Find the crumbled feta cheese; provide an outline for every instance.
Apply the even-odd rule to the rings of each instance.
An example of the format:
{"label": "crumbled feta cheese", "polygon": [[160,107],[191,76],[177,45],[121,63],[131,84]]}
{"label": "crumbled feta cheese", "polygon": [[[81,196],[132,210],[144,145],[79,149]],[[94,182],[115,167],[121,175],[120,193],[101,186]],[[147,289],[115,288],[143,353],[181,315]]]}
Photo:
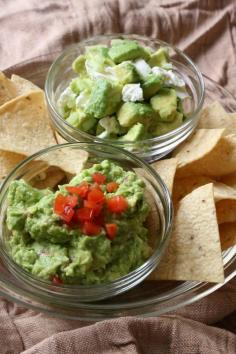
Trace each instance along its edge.
{"label": "crumbled feta cheese", "polygon": [[166,70],[172,70],[173,68],[173,67],[172,63],[164,63],[163,65],[162,63],[162,68]]}
{"label": "crumbled feta cheese", "polygon": [[77,96],[75,103],[76,101],[76,107],[78,108],[85,107],[89,97],[88,98],[88,94],[84,92],[81,92],[78,97]]}
{"label": "crumbled feta cheese", "polygon": [[168,73],[169,73],[168,78],[167,84],[168,84],[178,87],[183,87],[185,86],[185,82],[184,81],[180,76],[179,74],[172,72],[174,71],[169,70]]}
{"label": "crumbled feta cheese", "polygon": [[59,100],[61,104],[66,105],[67,105],[68,108],[73,108],[73,107],[75,103],[76,94],[72,91],[70,87],[67,87],[62,93],[60,96]]}
{"label": "crumbled feta cheese", "polygon": [[75,104],[76,94],[72,91],[70,87],[67,87],[61,94],[57,102],[58,107],[61,113],[64,114],[65,114],[65,108],[73,108]]}
{"label": "crumbled feta cheese", "polygon": [[99,125],[105,130],[97,136],[100,138],[105,138],[109,136],[111,134],[118,134],[119,132],[119,125],[115,117],[108,117],[110,116],[102,118],[99,121]]}
{"label": "crumbled feta cheese", "polygon": [[168,85],[169,85],[177,87],[185,87],[185,83],[183,79],[181,78],[179,74],[175,73],[171,70],[166,70],[162,68],[158,67],[153,67],[152,70],[153,73],[156,74],[160,74],[166,77],[165,83]]}
{"label": "crumbled feta cheese", "polygon": [[111,69],[113,68],[108,66],[104,68],[105,73],[103,73],[96,71],[92,65],[90,65],[89,61],[86,60],[85,63],[86,70],[88,75],[93,79],[95,80],[99,78],[115,80],[116,78]]}
{"label": "crumbled feta cheese", "polygon": [[149,74],[150,74],[152,70],[151,68],[144,59],[138,59],[133,62],[135,63],[133,63],[136,69],[136,70],[140,76],[144,78]]}
{"label": "crumbled feta cheese", "polygon": [[190,96],[187,92],[186,90],[176,89],[176,93],[177,97],[178,97],[183,100],[183,99],[190,98]]}
{"label": "crumbled feta cheese", "polygon": [[122,100],[125,102],[131,102],[142,101],[144,100],[143,95],[143,91],[139,84],[125,84],[122,90]]}

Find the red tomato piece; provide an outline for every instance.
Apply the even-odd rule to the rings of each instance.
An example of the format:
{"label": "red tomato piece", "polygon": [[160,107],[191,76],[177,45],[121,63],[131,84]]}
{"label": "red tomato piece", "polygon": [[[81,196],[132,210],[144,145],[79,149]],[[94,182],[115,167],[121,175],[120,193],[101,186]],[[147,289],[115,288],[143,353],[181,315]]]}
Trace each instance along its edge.
{"label": "red tomato piece", "polygon": [[53,208],[55,213],[61,215],[59,214],[63,213],[65,204],[66,202],[66,197],[64,195],[60,194],[58,194],[54,201],[54,206]]}
{"label": "red tomato piece", "polygon": [[63,282],[60,278],[59,276],[55,275],[54,275],[52,279],[52,283],[56,285],[62,285],[63,283]]}
{"label": "red tomato piece", "polygon": [[89,184],[85,181],[86,182],[82,182],[80,185],[76,186],[66,186],[66,189],[69,193],[78,195],[80,197],[83,199],[86,198],[87,195],[89,191]]}
{"label": "red tomato piece", "polygon": [[61,194],[60,194],[55,198],[54,202],[54,206],[53,208],[55,213],[59,215],[61,219],[67,223],[69,223],[73,217],[74,213],[74,209],[73,208],[77,205],[78,201],[78,197],[76,196],[65,196]]}
{"label": "red tomato piece", "polygon": [[65,204],[68,206],[72,207],[73,209],[78,203],[78,197],[76,196],[66,196],[66,200]]}
{"label": "red tomato piece", "polygon": [[106,180],[106,176],[101,173],[97,172],[95,172],[92,176],[94,182],[96,182],[98,184],[104,184],[104,183]]}
{"label": "red tomato piece", "polygon": [[87,207],[81,207],[83,208],[79,208],[76,212],[76,215],[79,221],[82,223],[86,221],[90,221],[92,220],[94,216],[94,212],[93,209],[91,209]]}
{"label": "red tomato piece", "polygon": [[104,204],[105,200],[105,197],[103,192],[99,189],[94,188],[88,193],[87,200],[90,202],[98,204]]}
{"label": "red tomato piece", "polygon": [[107,202],[108,208],[110,212],[119,214],[120,213],[124,212],[128,207],[128,203],[125,197],[121,196],[115,196],[107,200]]}
{"label": "red tomato piece", "polygon": [[107,182],[106,188],[107,192],[112,193],[116,191],[118,189],[119,185],[118,183],[114,182],[109,182],[108,184]]}
{"label": "red tomato piece", "polygon": [[111,240],[113,240],[115,237],[117,233],[118,227],[117,229],[117,224],[113,223],[109,223],[111,224],[105,224],[106,234],[107,232],[107,237]]}
{"label": "red tomato piece", "polygon": [[87,235],[98,235],[101,231],[101,226],[96,224],[95,223],[86,221],[83,225],[82,232]]}
{"label": "red tomato piece", "polygon": [[71,206],[67,205],[64,208],[63,213],[60,214],[60,218],[67,223],[70,223],[73,217],[75,212],[73,208]]}
{"label": "red tomato piece", "polygon": [[84,207],[91,209],[93,212],[94,216],[98,216],[102,210],[103,206],[103,204],[101,204],[85,200],[84,201]]}

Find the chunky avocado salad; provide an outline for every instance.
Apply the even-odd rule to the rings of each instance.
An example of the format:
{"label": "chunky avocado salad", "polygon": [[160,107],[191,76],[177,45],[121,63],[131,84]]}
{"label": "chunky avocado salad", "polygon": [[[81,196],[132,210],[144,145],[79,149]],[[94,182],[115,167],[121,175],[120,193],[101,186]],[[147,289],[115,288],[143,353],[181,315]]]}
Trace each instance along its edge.
{"label": "chunky avocado salad", "polygon": [[121,167],[107,160],[104,160],[77,174],[68,184],[58,186],[58,190],[55,192],[49,189],[36,189],[23,180],[16,180],[11,183],[8,194],[7,225],[10,234],[8,244],[10,255],[17,264],[34,276],[58,285],[63,283],[68,284],[89,285],[110,282],[127,274],[142,264],[150,257],[152,250],[148,243],[148,231],[144,224],[149,212],[149,206],[144,196],[145,188],[144,182],[132,171],[126,171]]}
{"label": "chunky avocado salad", "polygon": [[87,46],[84,54],[80,55],[74,60],[72,67],[77,76],[71,81],[69,85],[61,94],[57,102],[57,106],[60,113],[69,124],[83,131],[104,139],[115,139],[119,141],[138,141],[159,136],[179,127],[185,119],[183,108],[183,100],[188,96],[185,83],[179,74],[175,72],[169,59],[168,47],[160,47],[156,52],[150,48],[140,45],[137,41],[124,39],[113,39],[110,46],[102,45]]}

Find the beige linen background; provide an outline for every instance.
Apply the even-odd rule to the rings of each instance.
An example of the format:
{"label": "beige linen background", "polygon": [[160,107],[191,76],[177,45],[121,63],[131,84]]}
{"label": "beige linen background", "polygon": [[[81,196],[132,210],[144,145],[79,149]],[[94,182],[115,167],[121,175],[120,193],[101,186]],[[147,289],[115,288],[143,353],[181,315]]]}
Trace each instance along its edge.
{"label": "beige linen background", "polygon": [[[236,2],[211,0],[202,1],[123,0],[57,0],[0,0],[0,69],[3,70],[22,61],[37,57],[34,62],[44,61],[44,56],[64,48],[68,44],[96,34],[118,32],[143,34],[164,40],[177,46],[188,54],[199,66],[202,72],[228,89],[236,96]],[[204,299],[177,311],[158,318],[122,318],[93,324],[86,322],[63,320],[25,309],[3,299],[0,302],[0,354],[52,354],[123,353],[127,354],[138,353],[153,353],[212,354],[223,353],[236,354],[236,281],[232,280],[229,284]]]}

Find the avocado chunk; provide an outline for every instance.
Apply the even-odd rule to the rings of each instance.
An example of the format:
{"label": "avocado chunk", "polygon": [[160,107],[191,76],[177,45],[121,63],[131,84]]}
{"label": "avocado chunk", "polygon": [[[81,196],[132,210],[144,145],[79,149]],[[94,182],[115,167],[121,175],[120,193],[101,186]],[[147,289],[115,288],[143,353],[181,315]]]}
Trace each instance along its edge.
{"label": "avocado chunk", "polygon": [[145,79],[142,85],[143,93],[145,99],[148,99],[153,96],[160,90],[163,85],[165,81],[165,77],[163,75],[149,74]]}
{"label": "avocado chunk", "polygon": [[177,97],[176,92],[174,89],[164,88],[159,91],[157,95],[153,96],[150,101],[152,107],[155,112],[157,112],[159,116],[161,121],[170,122],[174,120],[176,114],[177,106]]}
{"label": "avocado chunk", "polygon": [[167,133],[179,127],[183,122],[183,114],[177,111],[174,120],[171,122],[158,122],[154,131],[153,132],[153,136],[159,136]]}
{"label": "avocado chunk", "polygon": [[126,134],[119,138],[119,141],[137,141],[142,140],[144,139],[146,135],[146,131],[145,126],[141,123],[137,123],[133,126],[132,126]]}
{"label": "avocado chunk", "polygon": [[169,55],[168,48],[166,47],[160,47],[156,52],[152,54],[148,62],[148,64],[152,67],[156,66],[160,66],[160,67],[169,62]]}
{"label": "avocado chunk", "polygon": [[104,45],[96,45],[92,46],[87,46],[86,49],[86,56],[88,57],[101,56],[105,58],[107,58],[109,57],[108,52],[108,47]]}
{"label": "avocado chunk", "polygon": [[122,127],[131,127],[135,124],[139,122],[145,124],[145,126],[150,124],[155,115],[155,113],[152,108],[149,104],[141,103],[129,102],[127,102],[123,104],[118,112],[117,116],[119,122]]}
{"label": "avocado chunk", "polygon": [[99,119],[106,116],[110,115],[115,112],[121,100],[121,89],[118,85],[114,85],[105,79],[97,79],[92,90],[90,98],[85,108],[85,113]]}
{"label": "avocado chunk", "polygon": [[85,64],[86,59],[85,55],[80,55],[73,61],[72,66],[72,68],[76,73],[80,74],[83,73],[81,72],[86,73]]}
{"label": "avocado chunk", "polygon": [[71,113],[67,119],[66,119],[69,124],[73,126],[86,132],[90,130],[96,123],[96,119],[93,117],[86,115],[82,110],[78,109],[76,111]]}
{"label": "avocado chunk", "polygon": [[123,85],[131,83],[135,83],[139,81],[139,76],[134,65],[131,62],[125,61],[119,64],[114,67],[114,72],[119,82]]}
{"label": "avocado chunk", "polygon": [[121,63],[121,62],[129,60],[133,60],[139,58],[149,59],[150,55],[150,54],[145,48],[140,46],[136,41],[128,40],[120,40],[119,42],[115,42],[115,45],[113,40],[112,44],[111,42],[111,47],[108,52],[111,59],[117,64]]}
{"label": "avocado chunk", "polygon": [[89,78],[87,77],[85,78],[78,77],[74,79],[73,78],[70,84],[70,87],[73,92],[78,95],[79,94],[83,91],[85,90],[88,92],[90,92],[91,91],[93,86],[93,81]]}

